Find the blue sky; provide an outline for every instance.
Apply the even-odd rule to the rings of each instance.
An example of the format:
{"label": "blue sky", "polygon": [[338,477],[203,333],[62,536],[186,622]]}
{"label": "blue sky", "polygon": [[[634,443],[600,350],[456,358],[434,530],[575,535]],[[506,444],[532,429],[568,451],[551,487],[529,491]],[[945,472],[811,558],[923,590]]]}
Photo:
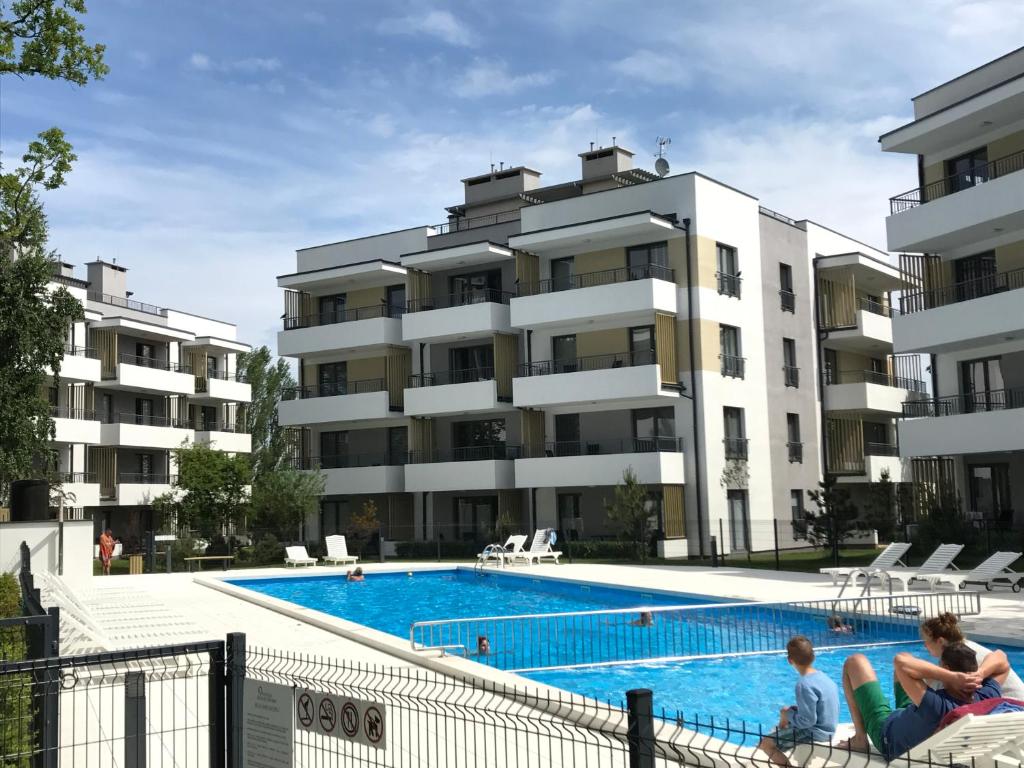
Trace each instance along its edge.
{"label": "blue sky", "polygon": [[88,38],[108,45],[109,77],[83,88],[37,80],[3,80],[0,145],[8,160],[21,154],[28,138],[55,123],[66,130],[80,157],[66,188],[46,195],[53,245],[66,260],[79,265],[98,256],[129,266],[130,287],[145,301],[238,322],[241,339],[273,345],[283,305],[274,276],[293,270],[295,248],[445,219],[443,207],[461,201],[461,178],[486,171],[492,161],[531,165],[551,184],[576,177],[579,151],[615,136],[649,169],[656,135],[670,135],[673,172],[699,170],[760,197],[763,204],[796,218],[810,218],[882,247],[888,197],[915,186],[914,159],[881,154],[876,136],[910,119],[909,97],[1019,46],[1024,2],[997,0],[986,2],[845,0],[618,2],[567,0],[508,3],[456,3],[229,0],[90,0]]}

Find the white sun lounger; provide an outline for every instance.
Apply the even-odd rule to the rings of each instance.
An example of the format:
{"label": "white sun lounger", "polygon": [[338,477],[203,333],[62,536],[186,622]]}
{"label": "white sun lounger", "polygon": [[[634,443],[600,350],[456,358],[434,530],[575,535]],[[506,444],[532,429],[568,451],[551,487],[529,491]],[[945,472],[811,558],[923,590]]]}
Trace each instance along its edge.
{"label": "white sun lounger", "polygon": [[900,569],[887,569],[876,574],[883,584],[887,581],[901,580],[908,589],[913,581],[927,581],[926,576],[959,571],[953,562],[963,549],[965,545],[955,544],[941,544],[920,567]]}
{"label": "white sun lounger", "polygon": [[514,557],[522,553],[527,537],[526,535],[510,535],[504,545],[496,544],[487,545],[482,552],[478,554],[477,561],[478,566],[483,567],[488,562],[493,561],[497,564],[503,567],[507,561],[511,561]]}
{"label": "white sun lounger", "polygon": [[941,583],[947,583],[955,587],[964,588],[972,584],[984,585],[987,591],[998,585],[1009,586],[1015,592],[1019,592],[1024,586],[1024,574],[1013,571],[1010,566],[1023,556],[1021,552],[997,552],[969,572],[950,572],[938,574],[925,575],[918,577],[929,582],[930,587],[934,588]]}
{"label": "white sun lounger", "polygon": [[349,555],[347,551],[347,545],[345,536],[341,535],[330,535],[325,538],[327,554],[323,559],[325,563],[332,564],[339,564],[356,563],[359,557]]}
{"label": "white sun lounger", "polygon": [[549,529],[537,529],[534,536],[529,550],[521,550],[511,558],[512,562],[519,560],[524,560],[531,565],[535,562],[539,564],[544,559],[553,559],[557,564],[562,553],[559,551],[552,550],[549,540]]}
{"label": "white sun lounger", "polygon": [[868,566],[852,567],[837,567],[823,568],[818,572],[831,576],[833,585],[838,584],[838,578],[844,577],[840,595],[852,580],[862,576],[869,582],[880,572],[893,569],[899,565],[904,565],[902,558],[911,547],[910,543],[895,542],[890,544]]}
{"label": "white sun lounger", "polygon": [[305,546],[291,546],[286,548],[286,553],[285,564],[295,566],[303,565],[316,566],[316,559],[309,556]]}

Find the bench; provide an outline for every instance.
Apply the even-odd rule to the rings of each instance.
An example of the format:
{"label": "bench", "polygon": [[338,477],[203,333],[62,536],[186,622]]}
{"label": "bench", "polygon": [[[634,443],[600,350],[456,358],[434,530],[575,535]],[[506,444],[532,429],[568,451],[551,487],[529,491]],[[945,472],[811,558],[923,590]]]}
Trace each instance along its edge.
{"label": "bench", "polygon": [[192,566],[194,561],[204,561],[217,560],[222,561],[223,566],[223,570],[228,570],[228,567],[231,561],[233,561],[235,556],[231,555],[207,555],[205,556],[192,556],[183,558],[187,565],[188,572],[192,572]]}

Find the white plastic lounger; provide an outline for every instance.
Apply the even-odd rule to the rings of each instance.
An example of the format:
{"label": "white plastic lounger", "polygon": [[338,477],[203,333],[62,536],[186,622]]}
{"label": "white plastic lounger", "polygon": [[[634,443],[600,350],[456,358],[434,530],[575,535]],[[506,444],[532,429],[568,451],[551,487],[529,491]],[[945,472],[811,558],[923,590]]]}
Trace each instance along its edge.
{"label": "white plastic lounger", "polygon": [[356,563],[359,557],[349,555],[347,551],[347,545],[345,536],[341,535],[332,535],[325,538],[327,554],[323,559],[325,563],[332,564],[339,564]]}
{"label": "white plastic lounger", "polygon": [[539,564],[543,559],[548,558],[553,559],[557,564],[562,553],[559,551],[552,550],[549,540],[549,533],[550,529],[538,529],[535,533],[529,550],[522,550],[511,558],[514,563],[517,560],[524,560],[531,565],[535,562]]}
{"label": "white plastic lounger", "polygon": [[295,566],[304,565],[315,566],[317,562],[315,558],[311,558],[308,554],[305,546],[291,546],[286,548],[286,553],[285,564]]}
{"label": "white plastic lounger", "polygon": [[969,572],[951,572],[939,574],[925,575],[918,577],[929,582],[932,588],[941,583],[947,583],[955,587],[965,588],[972,584],[980,584],[985,586],[986,590],[990,590],[995,586],[1008,586],[1015,592],[1020,592],[1024,585],[1024,574],[1013,571],[1010,566],[1023,556],[1021,552],[997,552]]}
{"label": "white plastic lounger", "polygon": [[913,581],[928,581],[924,576],[955,572],[960,570],[952,563],[963,549],[965,545],[955,544],[941,544],[920,567],[905,569],[888,569],[877,574],[884,581],[901,580],[908,589]]}
{"label": "white plastic lounger", "polygon": [[890,544],[868,566],[852,567],[837,567],[823,568],[818,572],[831,576],[833,585],[838,584],[839,577],[844,577],[840,596],[851,581],[855,581],[859,576],[863,576],[868,584],[880,572],[893,569],[900,565],[905,566],[901,559],[911,547],[910,543],[895,542]]}
{"label": "white plastic lounger", "polygon": [[493,562],[502,567],[508,562],[512,562],[516,556],[522,553],[527,537],[526,535],[510,535],[504,545],[490,544],[486,546],[482,552],[478,554],[477,561],[478,567],[482,568],[489,562]]}

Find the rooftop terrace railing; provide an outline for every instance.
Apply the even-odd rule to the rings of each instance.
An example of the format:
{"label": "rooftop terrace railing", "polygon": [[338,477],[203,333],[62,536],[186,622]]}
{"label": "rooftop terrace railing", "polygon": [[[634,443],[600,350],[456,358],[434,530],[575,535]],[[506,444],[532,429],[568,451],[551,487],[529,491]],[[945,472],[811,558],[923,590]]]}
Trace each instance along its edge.
{"label": "rooftop terrace railing", "polygon": [[509,210],[473,217],[452,218],[447,222],[432,226],[435,235],[441,235],[504,223],[519,221],[521,217],[521,209]]}
{"label": "rooftop terrace railing", "polygon": [[910,314],[930,309],[982,298],[996,294],[1024,288],[1024,267],[942,287],[907,293],[901,296],[900,305],[902,314]]}
{"label": "rooftop terrace railing", "polygon": [[1024,387],[990,390],[911,401],[903,402],[903,416],[911,418],[926,417],[937,417],[1024,408]]}
{"label": "rooftop terrace railing", "polygon": [[[509,671],[600,665],[649,660],[775,652],[783,651],[792,635],[800,634],[809,638],[816,649],[834,648],[867,643],[900,643],[919,639],[919,622],[947,611],[962,617],[980,613],[980,594],[973,592],[903,594],[808,601],[675,606],[652,605],[656,595],[637,591],[637,607],[594,611],[466,618],[416,622],[410,626],[410,644],[414,650],[437,650],[471,656],[475,661]],[[479,637],[487,637],[491,651],[486,655],[475,655]],[[829,618],[838,616],[840,625],[852,628],[851,632],[835,632],[829,625]]]}
{"label": "rooftop terrace railing", "polygon": [[162,316],[166,314],[166,310],[157,306],[124,297],[116,296],[94,291],[87,291],[87,298],[89,300],[154,315]]}
{"label": "rooftop terrace railing", "polygon": [[646,279],[659,279],[674,283],[675,277],[674,270],[666,266],[655,264],[645,264],[583,273],[562,277],[544,279],[533,283],[520,283],[517,288],[517,295],[521,297],[570,290],[608,285]]}
{"label": "rooftop terrace railing", "polygon": [[1024,169],[1024,150],[993,160],[966,173],[955,174],[896,196],[889,199],[892,216],[920,206],[932,201]]}
{"label": "rooftop terrace railing", "polygon": [[319,326],[337,324],[382,317],[400,318],[404,312],[404,308],[381,303],[367,306],[317,312],[303,315],[286,316],[283,320],[283,327],[284,331]]}

